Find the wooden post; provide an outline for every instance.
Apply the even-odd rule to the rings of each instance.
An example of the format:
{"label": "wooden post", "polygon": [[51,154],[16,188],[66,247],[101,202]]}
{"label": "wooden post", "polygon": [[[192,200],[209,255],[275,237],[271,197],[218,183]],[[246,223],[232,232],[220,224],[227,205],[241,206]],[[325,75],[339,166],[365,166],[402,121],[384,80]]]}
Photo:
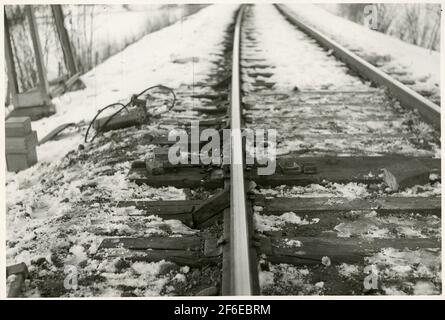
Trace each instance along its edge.
{"label": "wooden post", "polygon": [[73,48],[69,39],[68,33],[65,27],[64,22],[64,16],[61,5],[51,5],[56,27],[61,44],[63,52],[65,63],[69,72],[70,76],[75,75],[78,71],[77,65],[74,57]]}
{"label": "wooden post", "polygon": [[9,81],[8,79],[5,93],[5,106],[9,106],[10,104],[10,99],[11,93]]}
{"label": "wooden post", "polygon": [[13,104],[17,103],[18,88],[17,77],[16,71],[13,59],[13,53],[12,49],[9,29],[9,25],[7,20],[6,11],[4,11],[4,30],[5,34],[4,38],[5,52],[5,58],[7,67],[8,85],[10,94],[11,93]]}
{"label": "wooden post", "polygon": [[34,14],[32,5],[26,5],[25,8],[27,15],[30,27],[30,31],[34,50],[37,67],[38,74],[39,78],[39,84],[38,84],[42,98],[47,104],[51,104],[50,98],[50,94],[49,85],[47,80],[46,69],[44,65],[42,52],[38,30]]}

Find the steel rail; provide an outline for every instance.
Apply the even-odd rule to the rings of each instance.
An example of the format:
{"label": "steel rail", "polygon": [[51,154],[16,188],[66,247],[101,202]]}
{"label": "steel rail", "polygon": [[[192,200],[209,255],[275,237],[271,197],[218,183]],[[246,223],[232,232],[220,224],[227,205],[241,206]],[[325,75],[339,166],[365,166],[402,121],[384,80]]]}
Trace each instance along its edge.
{"label": "steel rail", "polygon": [[231,103],[231,191],[230,232],[230,243],[231,287],[230,291],[232,295],[251,295],[253,286],[250,261],[249,228],[246,206],[246,198],[244,174],[242,134],[241,133],[241,115],[240,56],[241,23],[245,7],[242,5],[237,15],[234,33],[232,60]]}
{"label": "steel rail", "polygon": [[285,5],[281,4],[275,4],[278,11],[292,23],[315,40],[322,46],[332,50],[334,55],[341,60],[352,69],[356,71],[365,78],[389,89],[392,95],[406,108],[417,110],[425,121],[437,128],[440,128],[441,117],[440,116],[440,107],[422,96],[376,67],[372,65],[352,52],[314,28],[301,21],[295,13]]}

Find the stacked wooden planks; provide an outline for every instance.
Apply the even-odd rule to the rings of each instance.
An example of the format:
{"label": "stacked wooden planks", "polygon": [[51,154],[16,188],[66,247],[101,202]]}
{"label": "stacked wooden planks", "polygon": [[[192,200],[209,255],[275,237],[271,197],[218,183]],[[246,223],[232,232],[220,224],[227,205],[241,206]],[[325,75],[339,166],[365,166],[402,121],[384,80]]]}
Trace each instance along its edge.
{"label": "stacked wooden planks", "polygon": [[36,148],[38,141],[36,131],[32,131],[31,126],[31,121],[30,117],[11,117],[5,121],[5,129],[6,139],[5,143],[6,147],[5,154],[6,154],[7,170],[12,172],[16,172],[28,168],[36,163],[37,163],[37,157]]}

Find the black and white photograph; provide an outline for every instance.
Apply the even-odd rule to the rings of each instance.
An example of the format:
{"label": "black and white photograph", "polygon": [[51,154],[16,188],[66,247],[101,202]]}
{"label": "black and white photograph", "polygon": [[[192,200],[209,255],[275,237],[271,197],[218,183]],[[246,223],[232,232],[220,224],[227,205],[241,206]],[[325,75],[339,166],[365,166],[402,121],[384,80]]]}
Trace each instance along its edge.
{"label": "black and white photograph", "polygon": [[[440,2],[343,3],[339,2],[247,3],[76,3],[71,1],[62,4],[9,2],[3,5],[4,70],[2,83],[4,138],[1,225],[6,232],[1,239],[4,296],[12,299],[147,298],[160,297],[229,298],[327,298],[443,297],[442,279],[441,152],[441,30],[442,6]],[[228,310],[234,314],[269,314],[270,306],[259,304]],[[219,310],[180,307],[174,314],[205,316]]]}

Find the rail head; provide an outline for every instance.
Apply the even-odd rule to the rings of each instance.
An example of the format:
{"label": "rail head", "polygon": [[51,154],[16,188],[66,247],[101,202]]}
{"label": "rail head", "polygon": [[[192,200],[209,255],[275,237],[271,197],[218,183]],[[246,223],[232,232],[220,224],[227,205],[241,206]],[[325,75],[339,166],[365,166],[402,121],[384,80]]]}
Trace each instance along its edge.
{"label": "rail head", "polygon": [[246,205],[246,197],[244,175],[242,135],[241,132],[241,96],[240,73],[240,58],[241,24],[244,12],[245,6],[241,6],[238,12],[235,25],[232,58],[231,101],[231,200],[230,223],[230,240],[231,280],[231,294],[244,296],[251,295],[253,286],[252,276],[250,272],[251,268],[249,237],[249,226]]}

